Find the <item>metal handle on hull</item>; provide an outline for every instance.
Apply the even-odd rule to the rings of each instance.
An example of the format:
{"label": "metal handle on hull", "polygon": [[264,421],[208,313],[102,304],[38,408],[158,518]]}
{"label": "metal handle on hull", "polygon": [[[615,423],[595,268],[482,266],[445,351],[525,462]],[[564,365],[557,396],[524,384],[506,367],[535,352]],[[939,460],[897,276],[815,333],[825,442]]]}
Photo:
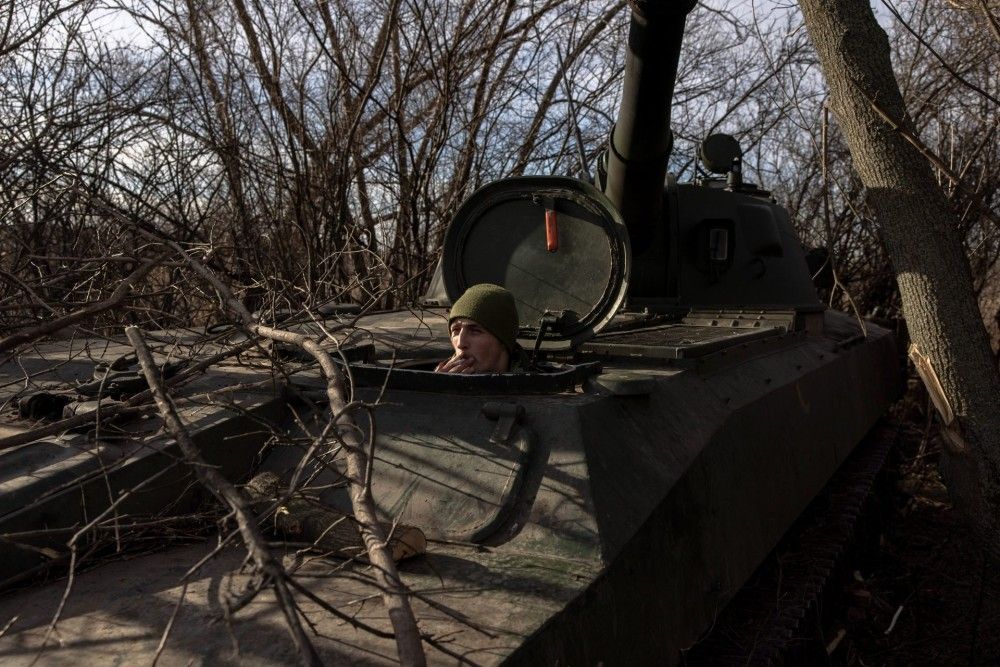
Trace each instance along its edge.
{"label": "metal handle on hull", "polygon": [[523,406],[513,403],[490,401],[482,406],[483,415],[497,424],[490,438],[490,442],[514,447],[519,453],[518,459],[513,465],[501,491],[499,502],[494,511],[466,530],[450,533],[452,539],[474,543],[482,543],[506,525],[520,497],[527,471],[535,446],[535,437],[531,430],[522,423],[525,413]]}

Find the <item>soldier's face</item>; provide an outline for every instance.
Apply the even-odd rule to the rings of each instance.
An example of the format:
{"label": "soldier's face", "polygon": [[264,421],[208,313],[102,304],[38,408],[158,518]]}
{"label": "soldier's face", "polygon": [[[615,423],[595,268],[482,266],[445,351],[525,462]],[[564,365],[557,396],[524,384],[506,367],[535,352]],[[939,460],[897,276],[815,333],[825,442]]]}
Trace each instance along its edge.
{"label": "soldier's face", "polygon": [[450,323],[450,338],[454,351],[453,357],[439,366],[438,370],[442,372],[461,373],[492,373],[507,372],[509,365],[509,354],[499,339],[471,319],[458,318]]}

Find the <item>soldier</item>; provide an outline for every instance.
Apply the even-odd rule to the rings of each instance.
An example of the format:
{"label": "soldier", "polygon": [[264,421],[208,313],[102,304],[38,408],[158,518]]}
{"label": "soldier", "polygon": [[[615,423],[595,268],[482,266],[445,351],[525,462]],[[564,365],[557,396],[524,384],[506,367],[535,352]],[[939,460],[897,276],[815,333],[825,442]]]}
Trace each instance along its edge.
{"label": "soldier", "polygon": [[494,284],[482,283],[468,288],[451,308],[449,322],[450,338],[455,353],[436,367],[437,372],[470,374],[475,373],[501,373],[519,369],[523,366],[524,353],[516,341],[519,320],[513,296],[504,288]]}

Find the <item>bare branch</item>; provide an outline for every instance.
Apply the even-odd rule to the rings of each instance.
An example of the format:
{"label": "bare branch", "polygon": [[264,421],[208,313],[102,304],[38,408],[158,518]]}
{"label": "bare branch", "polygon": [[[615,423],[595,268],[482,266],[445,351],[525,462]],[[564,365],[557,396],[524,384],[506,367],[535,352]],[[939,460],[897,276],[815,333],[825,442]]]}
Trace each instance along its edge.
{"label": "bare branch", "polygon": [[159,411],[167,427],[198,480],[221,501],[231,508],[246,546],[256,566],[275,589],[276,599],[283,613],[291,635],[298,651],[301,663],[305,665],[322,665],[321,660],[301,625],[293,597],[287,586],[287,574],[281,564],[272,554],[244,495],[213,467],[209,466],[188,433],[167,396],[154,361],[137,327],[126,327],[126,334],[134,349]]}
{"label": "bare branch", "polygon": [[145,261],[134,271],[120,283],[108,298],[66,315],[10,335],[0,340],[0,352],[6,351],[40,338],[109,310],[121,304],[129,295],[133,286],[159,264],[159,259]]}
{"label": "bare branch", "polygon": [[[348,402],[341,371],[328,352],[315,341],[301,334],[257,324],[250,312],[210,270],[173,241],[158,239],[176,251],[194,271],[212,285],[228,308],[234,311],[246,327],[255,334],[273,340],[298,346],[316,359],[327,381],[327,393],[332,413],[337,416],[337,425],[346,456],[347,476],[350,485],[352,505],[371,562],[374,566],[383,601],[394,629],[398,653],[401,665],[426,665],[419,632],[406,591],[388,548],[388,537],[378,519],[370,488],[364,483],[367,464],[367,454],[349,412],[344,409]],[[153,237],[147,232],[141,232],[144,236]]]}

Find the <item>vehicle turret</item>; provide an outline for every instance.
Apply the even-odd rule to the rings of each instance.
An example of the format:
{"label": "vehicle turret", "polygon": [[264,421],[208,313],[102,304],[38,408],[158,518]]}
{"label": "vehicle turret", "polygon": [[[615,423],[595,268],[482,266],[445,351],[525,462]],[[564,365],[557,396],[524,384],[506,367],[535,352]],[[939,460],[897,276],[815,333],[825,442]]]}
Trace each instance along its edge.
{"label": "vehicle turret", "polygon": [[525,345],[566,341],[575,348],[594,336],[621,310],[679,317],[719,313],[726,320],[731,312],[775,313],[796,330],[816,325],[823,308],[817,297],[802,248],[787,213],[766,190],[744,180],[741,148],[735,137],[720,133],[705,138],[698,148],[702,167],[693,180],[681,183],[667,171],[672,148],[671,108],[686,21],[695,0],[632,1],[620,107],[593,184],[562,176],[513,177],[488,184],[468,198],[453,219],[445,239],[442,261],[425,300],[425,305],[447,305],[473,283],[490,282],[505,285],[516,294]]}

